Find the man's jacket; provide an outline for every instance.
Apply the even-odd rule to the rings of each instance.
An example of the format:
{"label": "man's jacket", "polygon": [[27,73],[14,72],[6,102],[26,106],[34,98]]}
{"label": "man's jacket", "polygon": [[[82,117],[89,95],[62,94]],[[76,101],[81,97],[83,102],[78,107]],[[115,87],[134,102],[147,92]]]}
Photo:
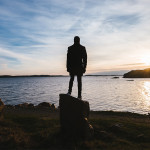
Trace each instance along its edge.
{"label": "man's jacket", "polygon": [[79,44],[75,44],[73,45],[69,47],[68,46],[67,61],[67,71],[71,73],[71,74],[78,75],[83,75],[84,72],[85,74],[87,63],[87,55],[85,47]]}

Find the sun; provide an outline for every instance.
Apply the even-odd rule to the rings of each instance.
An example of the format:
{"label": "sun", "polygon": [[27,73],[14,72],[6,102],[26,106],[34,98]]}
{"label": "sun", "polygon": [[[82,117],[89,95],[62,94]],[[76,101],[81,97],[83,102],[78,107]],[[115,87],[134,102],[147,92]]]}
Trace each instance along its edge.
{"label": "sun", "polygon": [[149,66],[150,64],[150,56],[142,56],[141,58],[141,62],[145,64],[147,66]]}

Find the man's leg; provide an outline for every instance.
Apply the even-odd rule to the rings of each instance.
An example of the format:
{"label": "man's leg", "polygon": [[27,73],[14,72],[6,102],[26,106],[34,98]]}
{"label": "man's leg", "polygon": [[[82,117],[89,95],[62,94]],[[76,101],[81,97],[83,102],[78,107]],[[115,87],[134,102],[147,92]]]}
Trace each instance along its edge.
{"label": "man's leg", "polygon": [[77,75],[78,87],[78,98],[81,98],[82,86],[82,76],[81,75]]}
{"label": "man's leg", "polygon": [[73,85],[74,77],[74,75],[70,74],[70,78],[69,85],[68,94],[71,94]]}

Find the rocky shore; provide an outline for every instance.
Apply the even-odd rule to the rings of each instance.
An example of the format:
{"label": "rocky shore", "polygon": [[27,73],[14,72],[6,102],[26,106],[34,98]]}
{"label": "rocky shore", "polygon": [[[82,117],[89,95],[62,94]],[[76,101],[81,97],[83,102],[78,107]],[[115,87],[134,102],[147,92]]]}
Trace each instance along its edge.
{"label": "rocky shore", "polygon": [[90,111],[89,120],[90,124],[93,126],[94,132],[93,136],[87,139],[79,138],[69,137],[61,133],[60,127],[60,119],[59,115],[60,113],[60,109],[51,104],[43,102],[36,106],[27,103],[21,104],[14,106],[9,105],[5,105],[1,103],[0,108],[3,108],[2,116],[0,120],[0,149],[63,149],[95,149],[114,150],[118,149],[125,150],[136,150],[140,149],[145,150],[150,150],[150,119],[149,115],[144,115],[126,112],[100,111]]}

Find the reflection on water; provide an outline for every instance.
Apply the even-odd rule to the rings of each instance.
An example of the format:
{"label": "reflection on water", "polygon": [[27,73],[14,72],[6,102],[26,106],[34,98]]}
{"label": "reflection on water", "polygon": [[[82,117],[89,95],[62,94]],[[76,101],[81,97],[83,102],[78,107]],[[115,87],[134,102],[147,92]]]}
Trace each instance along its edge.
{"label": "reflection on water", "polygon": [[150,106],[150,81],[144,81],[143,85],[143,89],[142,93],[145,99],[145,105]]}
{"label": "reflection on water", "polygon": [[[107,110],[122,111],[126,111],[140,113],[150,113],[150,79],[135,79],[132,82],[120,77],[119,79],[113,79],[107,76],[108,77],[83,77],[83,100],[89,101],[91,110]],[[21,103],[26,102],[37,104],[43,101],[53,103],[57,106],[59,105],[59,93],[67,93],[68,87],[69,77],[38,77],[34,78],[30,77],[23,77],[21,78],[0,78],[0,98],[3,100],[5,104],[13,104],[13,105]],[[75,78],[72,95],[77,97],[77,83]]]}

